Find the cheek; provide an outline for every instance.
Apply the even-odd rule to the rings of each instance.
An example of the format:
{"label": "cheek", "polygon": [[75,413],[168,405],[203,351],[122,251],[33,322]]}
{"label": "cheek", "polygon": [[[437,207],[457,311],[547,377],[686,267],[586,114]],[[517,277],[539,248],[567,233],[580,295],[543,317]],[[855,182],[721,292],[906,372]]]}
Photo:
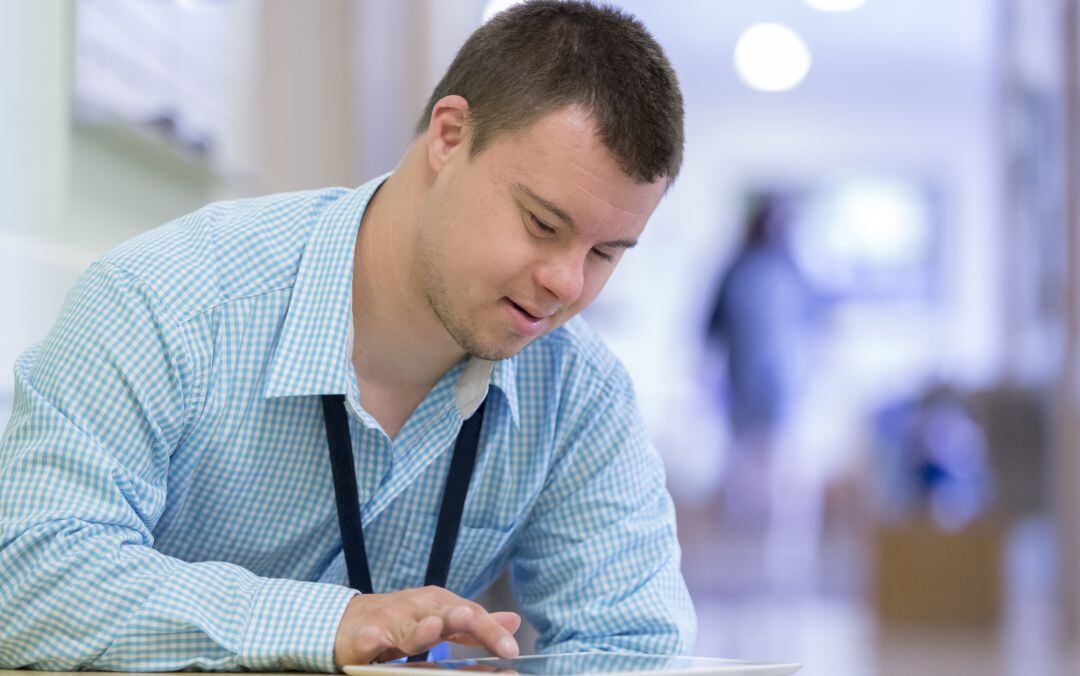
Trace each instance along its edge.
{"label": "cheek", "polygon": [[458,291],[475,301],[482,302],[511,293],[524,287],[523,280],[529,274],[534,258],[528,243],[524,243],[513,233],[508,233],[506,227],[492,228],[475,221],[454,234],[455,243],[446,249],[444,264],[458,284]]}
{"label": "cheek", "polygon": [[581,300],[587,304],[592,302],[599,294],[602,290],[610,277],[612,269],[606,265],[602,270],[594,272],[593,274],[586,274]]}
{"label": "cheek", "polygon": [[448,200],[441,205],[436,222],[432,224],[434,231],[429,239],[430,245],[436,247],[436,255],[441,261],[441,266],[455,278],[469,285],[471,281],[481,275],[496,252],[492,252],[491,238],[486,229],[487,218],[467,202]]}
{"label": "cheek", "polygon": [[509,282],[530,274],[535,265],[542,259],[543,251],[538,246],[536,240],[529,235],[520,219],[516,215],[503,213],[493,213],[483,229],[483,234],[476,238],[475,245],[476,259],[478,259],[477,274],[484,274],[491,279]]}

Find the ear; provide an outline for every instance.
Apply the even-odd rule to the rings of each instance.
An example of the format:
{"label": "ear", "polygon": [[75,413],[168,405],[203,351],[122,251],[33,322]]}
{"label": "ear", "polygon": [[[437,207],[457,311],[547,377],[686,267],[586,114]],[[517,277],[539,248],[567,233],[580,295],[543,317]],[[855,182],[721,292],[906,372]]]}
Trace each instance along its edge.
{"label": "ear", "polygon": [[450,95],[441,99],[433,106],[426,137],[429,164],[436,173],[440,172],[452,153],[458,149],[467,150],[468,126],[468,102],[462,96]]}

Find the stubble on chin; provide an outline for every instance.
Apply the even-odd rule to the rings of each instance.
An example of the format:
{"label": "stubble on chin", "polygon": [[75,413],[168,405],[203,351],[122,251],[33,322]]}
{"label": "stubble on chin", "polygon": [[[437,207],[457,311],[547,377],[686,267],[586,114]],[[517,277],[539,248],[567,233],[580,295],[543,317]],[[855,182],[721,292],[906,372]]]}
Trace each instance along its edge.
{"label": "stubble on chin", "polygon": [[451,304],[448,291],[435,267],[422,260],[423,293],[426,301],[439,321],[455,343],[470,356],[490,361],[500,361],[516,355],[524,346],[512,346],[508,344],[504,346],[485,345],[479,336],[475,326],[471,325],[468,317],[456,311]]}
{"label": "stubble on chin", "polygon": [[479,338],[476,331],[444,304],[437,303],[437,299],[428,298],[436,315],[456,344],[470,356],[490,361],[498,361],[513,357],[525,346],[501,346],[485,345]]}
{"label": "stubble on chin", "polygon": [[479,317],[470,317],[466,312],[457,310],[452,301],[452,294],[441,274],[432,253],[438,249],[436,242],[428,242],[422,237],[418,243],[418,251],[416,256],[418,277],[421,281],[423,296],[434,314],[452,339],[469,356],[490,361],[499,361],[515,356],[532,341],[523,342],[507,329],[501,344],[488,344],[482,339],[481,328],[478,324]]}

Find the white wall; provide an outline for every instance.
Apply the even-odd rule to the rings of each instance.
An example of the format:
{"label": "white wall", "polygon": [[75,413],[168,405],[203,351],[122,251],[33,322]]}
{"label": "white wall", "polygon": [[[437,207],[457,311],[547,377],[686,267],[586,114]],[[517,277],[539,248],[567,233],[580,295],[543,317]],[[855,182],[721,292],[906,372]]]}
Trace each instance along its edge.
{"label": "white wall", "polygon": [[[0,316],[4,328],[0,333],[0,427],[8,418],[14,381],[12,367],[17,355],[46,335],[75,279],[92,260],[116,244],[229,192],[218,171],[153,137],[117,125],[91,128],[72,123],[72,41],[75,6],[71,0],[43,0],[35,2],[0,2],[0,131],[0,203],[5,205],[0,227]],[[245,145],[242,139],[229,140],[230,166],[242,166],[235,158]]]}
{"label": "white wall", "polygon": [[355,170],[355,156],[357,128],[353,93],[354,71],[352,17],[357,4],[343,0],[327,0],[315,3],[292,0],[265,0],[260,4],[263,38],[259,46],[259,66],[256,74],[259,106],[255,117],[246,121],[258,130],[258,144],[253,150],[258,163],[256,192],[265,193],[319,188],[334,185],[354,185],[360,182]]}
{"label": "white wall", "polygon": [[70,256],[46,245],[55,236],[63,209],[70,149],[70,136],[67,117],[70,77],[68,61],[71,26],[71,5],[54,0],[49,2],[19,3],[0,3],[0,91],[7,98],[0,107],[0,204],[5,205],[0,222],[0,317],[4,317],[0,338],[0,420],[6,420],[12,380],[11,365],[17,352],[42,334],[50,316],[55,311],[69,276]]}

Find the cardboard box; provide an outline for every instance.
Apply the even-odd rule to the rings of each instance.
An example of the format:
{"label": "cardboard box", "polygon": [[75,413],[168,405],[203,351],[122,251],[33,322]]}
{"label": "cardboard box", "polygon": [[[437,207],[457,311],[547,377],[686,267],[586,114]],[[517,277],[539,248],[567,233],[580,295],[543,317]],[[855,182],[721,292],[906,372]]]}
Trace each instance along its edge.
{"label": "cardboard box", "polygon": [[945,532],[927,520],[900,525],[878,525],[874,538],[874,601],[879,618],[884,622],[902,624],[943,624],[986,627],[996,624],[1000,615],[1004,585],[1002,567],[1003,527],[993,522],[975,525],[958,532]]}

